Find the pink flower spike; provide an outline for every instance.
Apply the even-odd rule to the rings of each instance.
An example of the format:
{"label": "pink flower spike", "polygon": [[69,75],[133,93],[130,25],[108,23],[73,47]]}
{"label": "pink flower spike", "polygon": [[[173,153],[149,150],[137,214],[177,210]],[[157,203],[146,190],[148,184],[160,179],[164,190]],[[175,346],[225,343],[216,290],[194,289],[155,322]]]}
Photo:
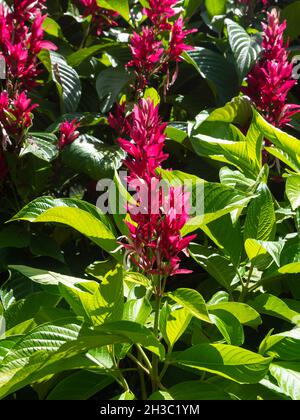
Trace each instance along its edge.
{"label": "pink flower spike", "polygon": [[68,145],[72,143],[78,138],[80,134],[77,130],[79,128],[80,124],[81,123],[76,123],[76,119],[75,119],[71,121],[66,121],[60,124],[59,130],[60,132],[60,137],[58,143],[58,147],[61,151],[66,145]]}

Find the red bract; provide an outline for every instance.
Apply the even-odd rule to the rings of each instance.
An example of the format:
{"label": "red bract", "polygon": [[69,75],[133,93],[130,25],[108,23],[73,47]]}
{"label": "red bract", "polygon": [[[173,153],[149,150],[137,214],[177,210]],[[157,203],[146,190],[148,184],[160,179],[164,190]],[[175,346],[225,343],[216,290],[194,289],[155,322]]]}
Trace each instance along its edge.
{"label": "red bract", "polygon": [[15,1],[13,10],[5,12],[3,7],[0,7],[0,44],[2,55],[5,59],[7,68],[7,80],[13,85],[15,89],[34,87],[37,83],[36,79],[39,73],[37,54],[44,48],[50,50],[55,50],[56,46],[52,43],[44,40],[44,31],[42,27],[44,21],[46,17],[41,15],[41,10],[44,2],[32,1]]}
{"label": "red bract", "polygon": [[184,30],[184,21],[181,15],[176,21],[173,26],[171,32],[170,46],[169,47],[168,54],[171,60],[176,61],[181,61],[181,56],[184,51],[189,51],[194,48],[184,43],[185,37],[191,33],[198,31],[196,30]]}
{"label": "red bract", "polygon": [[151,21],[156,27],[160,27],[162,29],[170,29],[171,25],[166,21],[172,17],[176,14],[174,7],[178,2],[178,0],[149,0],[149,8],[144,8],[143,11],[148,17]]}
{"label": "red bract", "polygon": [[283,127],[291,121],[291,117],[300,110],[300,106],[293,104],[286,104],[288,94],[291,89],[298,81],[292,78],[293,66],[288,60],[287,44],[284,44],[283,36],[286,25],[286,21],[280,25],[278,11],[275,9],[268,13],[268,24],[263,25],[264,32],[263,37],[263,52],[261,57],[248,76],[247,81],[249,85],[241,90],[252,99],[258,109],[270,123],[278,127]]}
{"label": "red bract", "polygon": [[[17,146],[23,138],[24,134],[32,124],[32,111],[39,105],[35,104],[32,104],[30,99],[27,96],[25,92],[17,93],[12,100],[6,91],[3,91],[0,95],[0,120],[2,127],[8,135],[16,140]],[[6,148],[6,144],[1,144],[4,149]]]}
{"label": "red bract", "polygon": [[76,130],[80,127],[80,123],[76,123],[76,119],[75,119],[71,121],[66,121],[60,124],[59,131],[60,129],[60,136],[58,144],[59,149],[62,150],[65,146],[70,144],[74,142],[79,136],[80,133]]}
{"label": "red bract", "polygon": [[122,148],[128,153],[128,158],[124,161],[131,174],[130,179],[138,177],[150,183],[151,178],[155,176],[155,171],[169,156],[163,152],[165,137],[164,132],[167,125],[162,123],[158,113],[158,107],[154,107],[153,103],[149,100],[141,100],[138,106],[135,106],[131,119],[131,129],[129,135],[132,140],[119,139],[119,142]]}
{"label": "red bract", "polygon": [[79,0],[80,2],[86,9],[84,12],[84,17],[92,15],[92,22],[96,29],[96,32],[99,37],[103,32],[111,27],[115,27],[119,25],[115,20],[119,15],[117,12],[99,7],[96,0]]}
{"label": "red bract", "polygon": [[[177,5],[178,0],[149,0],[149,8],[142,9],[151,22],[152,26],[142,27],[141,33],[134,33],[130,40],[130,46],[133,59],[128,63],[127,68],[134,68],[137,81],[135,88],[139,94],[149,83],[151,76],[162,72],[167,75],[166,88],[169,88],[169,77],[170,73],[169,68],[171,62],[176,62],[181,61],[180,57],[183,52],[194,49],[184,42],[187,35],[196,30],[184,30],[184,21],[181,15],[174,23],[169,19],[173,17],[180,11],[173,8]],[[173,78],[174,83],[177,73],[176,71]]]}
{"label": "red bract", "polygon": [[132,129],[130,133],[131,140],[119,139],[120,145],[128,154],[125,164],[129,170],[128,180],[131,188],[135,188],[136,194],[135,198],[138,205],[129,204],[128,209],[132,222],[127,223],[129,230],[128,243],[123,244],[127,250],[130,261],[146,274],[158,275],[164,277],[172,276],[181,273],[187,273],[191,271],[180,269],[181,253],[187,252],[187,248],[194,235],[183,238],[180,232],[188,219],[189,205],[189,194],[185,192],[182,187],[170,188],[168,197],[160,184],[161,179],[155,172],[168,157],[163,151],[165,139],[164,132],[166,125],[162,123],[158,113],[158,107],[154,107],[152,100],[142,100],[135,106],[132,117]]}
{"label": "red bract", "polygon": [[131,128],[131,113],[130,115],[126,115],[126,102],[123,102],[121,105],[117,104],[116,105],[113,113],[110,113],[108,117],[108,122],[111,127],[117,132],[119,136],[129,135]]}

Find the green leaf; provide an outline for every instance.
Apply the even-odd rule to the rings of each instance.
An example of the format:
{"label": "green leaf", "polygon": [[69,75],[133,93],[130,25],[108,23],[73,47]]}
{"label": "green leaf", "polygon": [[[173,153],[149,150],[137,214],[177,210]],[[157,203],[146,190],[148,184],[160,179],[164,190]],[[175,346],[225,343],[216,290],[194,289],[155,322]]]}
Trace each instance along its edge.
{"label": "green leaf", "polygon": [[68,376],[57,384],[51,391],[47,396],[47,400],[87,400],[97,393],[111,384],[114,380],[111,376],[101,375],[91,372],[83,370],[72,374]]}
{"label": "green leaf", "polygon": [[235,316],[243,326],[244,325],[254,328],[257,328],[262,322],[261,318],[258,312],[250,306],[246,304],[237,302],[220,302],[218,303],[214,303],[208,307],[209,312],[216,309],[223,310],[228,312]]}
{"label": "green leaf", "polygon": [[294,324],[300,324],[300,313],[297,312],[289,308],[289,307],[284,301],[277,297],[267,293],[265,293],[256,297],[251,304],[259,313],[269,315],[278,318],[283,319]]}
{"label": "green leaf", "polygon": [[260,46],[255,38],[251,38],[242,26],[235,22],[227,18],[225,22],[226,22],[228,33],[229,42],[235,58],[236,65],[239,75],[241,82],[249,72],[252,66],[257,60],[261,50]]}
{"label": "green leaf", "polygon": [[171,359],[171,362],[183,367],[191,368],[196,370],[205,371],[219,375],[231,380],[241,383],[256,383],[263,379],[268,370],[272,358],[265,358],[260,355],[244,349],[230,345],[216,344],[201,344],[192,347],[182,352],[174,353]]}
{"label": "green leaf", "polygon": [[76,71],[71,67],[70,67],[62,56],[50,50],[50,59],[51,63],[52,77],[57,87],[61,100],[61,109],[63,113],[73,112],[76,111],[81,97],[81,85],[79,77]]}
{"label": "green leaf", "polygon": [[[59,207],[60,200],[52,202],[53,199],[45,198],[34,201],[21,210],[12,220],[24,220],[29,221],[32,223],[59,223],[71,227],[87,237],[93,242],[111,254],[117,259],[122,259],[120,253],[114,253],[117,247],[117,244],[115,235],[103,221],[103,214],[100,219],[100,215],[94,207],[83,202],[78,205],[83,208],[75,207],[72,199],[70,203],[71,207],[67,207],[68,202],[62,201]],[[49,206],[55,205],[55,207],[50,207]]]}
{"label": "green leaf", "polygon": [[101,112],[105,113],[110,110],[117,99],[119,95],[123,88],[129,80],[129,75],[125,70],[116,68],[109,68],[99,73],[96,83],[96,88],[100,101],[102,101]]}
{"label": "green leaf", "polygon": [[126,320],[136,322],[140,324],[144,325],[149,317],[152,311],[152,307],[149,301],[146,297],[144,297],[140,299],[134,299],[130,300],[125,303],[124,308],[123,319]]}
{"label": "green leaf", "polygon": [[192,314],[190,309],[184,307],[177,309],[173,309],[170,313],[166,322],[165,330],[166,336],[164,337],[167,341],[168,345],[172,348],[179,339],[185,332],[192,318]]}
{"label": "green leaf", "polygon": [[183,54],[185,61],[193,66],[203,78],[208,80],[218,100],[223,103],[228,101],[238,93],[238,82],[236,72],[234,66],[220,54],[208,49],[201,47],[195,47],[195,50]]}
{"label": "green leaf", "polygon": [[227,343],[232,345],[241,346],[244,342],[245,338],[243,328],[238,319],[234,315],[227,311],[222,309],[214,309],[212,307],[209,311],[210,315],[210,318],[216,326],[224,338]]}
{"label": "green leaf", "polygon": [[227,186],[217,183],[207,182],[195,176],[177,170],[171,171],[167,171],[160,169],[159,172],[164,180],[174,186],[185,186],[187,191],[191,192],[192,201],[195,211],[191,218],[182,230],[182,234],[185,235],[196,230],[203,225],[206,225],[219,218],[235,210],[242,210],[248,203],[252,197]]}
{"label": "green leaf", "polygon": [[46,133],[29,133],[20,152],[20,157],[30,153],[35,156],[44,161],[49,162],[53,161],[58,155],[57,140],[56,136],[54,134]]}
{"label": "green leaf", "polygon": [[276,223],[276,219],[272,195],[271,194],[268,188],[265,184],[261,184],[258,190],[259,195],[257,198],[253,199],[249,206],[245,223],[244,234],[244,239],[247,240],[248,238],[266,241],[272,240]]}
{"label": "green leaf", "polygon": [[263,119],[263,117],[258,114],[257,111],[253,110],[254,115],[253,122],[256,126],[266,138],[273,143],[277,147],[266,147],[266,150],[273,155],[281,160],[296,172],[300,172],[300,140],[277,128]]}
{"label": "green leaf", "polygon": [[285,36],[289,39],[293,40],[297,38],[300,34],[300,30],[298,22],[298,18],[300,11],[300,1],[293,1],[284,8],[283,9],[281,13],[281,17],[282,21],[286,20],[287,22],[287,26],[285,32]]}
{"label": "green leaf", "polygon": [[113,176],[115,170],[119,169],[125,156],[124,152],[117,146],[111,146],[94,137],[87,134],[83,134],[78,138],[69,146],[65,148],[62,154],[62,158],[64,163],[76,171],[86,174],[95,180],[98,180],[102,178],[109,178]]}
{"label": "green leaf", "polygon": [[129,21],[130,17],[129,10],[128,0],[97,0],[97,5],[100,7],[118,12],[126,21]]}
{"label": "green leaf", "polygon": [[89,47],[83,48],[71,54],[67,57],[67,61],[68,65],[72,67],[76,67],[80,65],[82,62],[90,57],[95,55],[101,52],[106,52],[106,50],[112,47],[114,47],[118,45],[119,44],[115,42],[107,39],[100,44],[93,45]]}
{"label": "green leaf", "polygon": [[228,290],[230,289],[237,275],[237,272],[230,260],[225,257],[221,255],[215,250],[211,248],[208,248],[202,245],[192,243],[189,248],[190,254],[199,265],[206,271],[224,287]]}
{"label": "green leaf", "polygon": [[279,386],[284,394],[288,396],[294,400],[300,400],[300,363],[284,362],[277,362],[275,363],[271,363],[270,368],[270,372],[277,381]]}
{"label": "green leaf", "polygon": [[66,300],[74,311],[76,315],[81,316],[88,320],[94,325],[100,325],[108,321],[114,321],[122,319],[124,302],[123,293],[123,269],[118,265],[115,269],[108,272],[105,276],[100,284],[93,281],[86,281],[82,283],[79,282],[73,285],[60,284],[59,287],[61,294]]}
{"label": "green leaf", "polygon": [[226,11],[226,0],[205,0],[205,4],[207,11],[211,18],[217,15],[224,15]]}
{"label": "green leaf", "polygon": [[251,104],[248,98],[244,96],[239,96],[234,98],[224,106],[216,109],[212,111],[206,121],[221,121],[229,123],[233,123],[237,124],[241,126],[245,126],[248,121],[252,118],[252,111]]}
{"label": "green leaf", "polygon": [[296,174],[294,175],[288,176],[286,184],[286,193],[289,200],[291,204],[293,210],[296,210],[299,206],[300,208],[300,175]]}
{"label": "green leaf", "polygon": [[280,268],[280,256],[285,243],[283,241],[273,242],[264,241],[260,241],[253,239],[247,239],[245,243],[245,249],[248,257],[253,263],[255,266],[257,261],[270,256],[277,265]]}
{"label": "green leaf", "polygon": [[26,230],[20,226],[10,225],[11,226],[6,226],[1,229],[0,234],[0,249],[3,248],[25,248],[29,246],[30,242],[30,233]]}
{"label": "green leaf", "polygon": [[175,291],[167,293],[167,296],[187,310],[195,317],[206,322],[211,323],[204,299],[203,298],[200,293],[192,289],[180,288]]}
{"label": "green leaf", "polygon": [[269,336],[266,337],[261,344],[260,349],[260,354],[267,354],[277,359],[278,358],[282,360],[291,361],[295,361],[299,360],[300,350],[300,328],[295,328],[293,330]]}
{"label": "green leaf", "polygon": [[230,396],[226,393],[220,388],[212,384],[206,382],[194,381],[190,381],[186,382],[182,382],[170,388],[165,391],[159,391],[154,393],[150,396],[149,400],[173,400],[177,401],[179,400],[186,401],[209,400],[230,400]]}
{"label": "green leaf", "polygon": [[57,38],[62,38],[63,36],[62,30],[59,24],[54,20],[48,16],[47,16],[43,23],[42,27],[46,33]]}

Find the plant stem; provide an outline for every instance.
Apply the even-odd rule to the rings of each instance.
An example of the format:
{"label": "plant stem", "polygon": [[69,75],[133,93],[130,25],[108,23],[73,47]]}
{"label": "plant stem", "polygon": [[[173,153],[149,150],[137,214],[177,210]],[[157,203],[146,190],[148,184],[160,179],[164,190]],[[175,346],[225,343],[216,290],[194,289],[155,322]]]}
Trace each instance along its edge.
{"label": "plant stem", "polygon": [[148,370],[149,370],[150,373],[152,370],[152,366],[150,361],[146,354],[142,348],[139,344],[136,344],[136,346],[146,365]]}
{"label": "plant stem", "polygon": [[249,287],[251,280],[254,269],[254,267],[251,263],[251,265],[248,276],[247,281],[243,288],[240,298],[240,302],[244,302],[246,298],[249,291]]}
{"label": "plant stem", "polygon": [[[158,288],[157,286],[156,301],[155,309],[154,328],[154,334],[157,338],[158,337],[159,327],[159,316],[160,312],[161,296],[161,280]],[[159,359],[157,355],[153,354],[152,359],[152,384],[153,392],[157,391],[159,387],[159,380],[158,367]]]}
{"label": "plant stem", "polygon": [[148,369],[139,361],[136,357],[129,353],[128,356],[129,358],[137,364],[140,369],[149,375],[150,373]]}

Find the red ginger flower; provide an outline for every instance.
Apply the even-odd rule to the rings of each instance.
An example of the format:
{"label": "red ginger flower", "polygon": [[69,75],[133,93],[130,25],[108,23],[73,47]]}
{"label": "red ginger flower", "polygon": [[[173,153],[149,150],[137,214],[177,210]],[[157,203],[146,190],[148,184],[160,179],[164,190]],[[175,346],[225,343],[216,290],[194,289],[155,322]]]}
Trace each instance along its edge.
{"label": "red ginger flower", "polygon": [[126,102],[123,102],[121,105],[117,104],[116,105],[113,113],[110,113],[108,117],[108,122],[109,124],[120,136],[129,135],[129,134],[131,130],[131,115],[126,115]]}
{"label": "red ginger flower", "polygon": [[128,157],[125,161],[125,164],[129,170],[131,175],[129,178],[131,180],[137,177],[150,183],[151,178],[155,176],[155,171],[169,156],[163,152],[165,137],[164,132],[167,124],[162,124],[158,112],[158,107],[154,107],[153,101],[144,99],[139,102],[139,105],[134,107],[133,113],[131,117],[131,129],[129,134],[132,140],[119,139],[120,146],[128,153]]}
{"label": "red ginger flower", "polygon": [[176,6],[179,0],[148,0],[149,8],[144,8],[143,11],[148,17],[155,26],[162,29],[170,29],[171,25],[167,23],[167,20],[175,15],[176,11],[174,10],[174,6]]}
{"label": "red ginger flower", "polygon": [[275,8],[268,15],[268,24],[263,25],[264,32],[263,37],[263,52],[261,57],[248,76],[247,81],[249,86],[242,88],[242,91],[251,98],[260,112],[264,115],[268,122],[280,128],[286,125],[291,121],[291,117],[300,110],[300,106],[295,104],[286,104],[288,94],[291,89],[298,81],[292,78],[293,66],[288,60],[287,44],[284,44],[283,35],[286,28],[286,22],[280,24],[279,19],[279,15]]}
{"label": "red ginger flower", "polygon": [[175,22],[173,26],[171,31],[171,35],[170,44],[168,52],[170,59],[174,61],[181,61],[181,56],[184,51],[189,51],[194,49],[190,46],[184,43],[186,36],[198,30],[191,29],[193,30],[184,30],[184,21],[181,15]]}
{"label": "red ginger flower", "polygon": [[130,260],[141,270],[146,274],[153,274],[166,277],[182,273],[187,273],[191,271],[180,269],[181,253],[187,252],[187,248],[194,235],[183,238],[180,232],[188,219],[189,203],[189,194],[184,192],[181,187],[170,188],[168,197],[166,197],[160,186],[160,177],[156,176],[156,171],[167,158],[163,151],[165,137],[164,132],[166,125],[162,123],[158,113],[158,107],[155,107],[152,101],[143,99],[135,106],[132,117],[132,128],[130,134],[132,142],[119,138],[120,145],[129,155],[124,162],[129,170],[129,175],[128,179],[130,186],[135,188],[136,193],[137,206],[130,204],[128,209],[132,222],[127,223],[129,230],[128,243],[123,245],[127,250]]}
{"label": "red ginger flower", "polygon": [[80,123],[76,123],[76,119],[75,119],[71,121],[66,121],[60,124],[59,131],[60,129],[60,136],[58,144],[58,148],[61,150],[67,145],[71,144],[72,143],[78,138],[80,134],[77,130],[80,125]]}
{"label": "red ginger flower", "polygon": [[115,20],[119,15],[117,12],[99,7],[96,0],[79,0],[82,5],[86,7],[86,9],[84,12],[84,17],[92,15],[92,22],[96,28],[96,32],[98,36],[102,35],[103,31],[111,27],[115,27],[119,25]]}
{"label": "red ginger flower", "polygon": [[39,105],[35,104],[32,104],[30,99],[27,96],[25,92],[20,93],[16,93],[15,97],[11,99],[6,91],[3,91],[0,95],[0,121],[2,126],[6,132],[17,140],[18,144],[22,139],[26,131],[31,127],[32,123],[32,111]]}

